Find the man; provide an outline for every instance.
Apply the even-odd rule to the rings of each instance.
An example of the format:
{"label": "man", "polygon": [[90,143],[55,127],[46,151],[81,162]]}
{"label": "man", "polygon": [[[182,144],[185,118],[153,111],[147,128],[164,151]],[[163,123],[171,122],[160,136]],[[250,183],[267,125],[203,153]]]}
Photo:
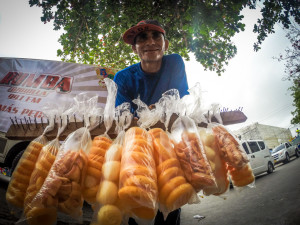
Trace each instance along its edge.
{"label": "man", "polygon": [[[131,45],[133,52],[139,56],[141,62],[130,66],[118,72],[115,76],[114,80],[118,87],[116,102],[116,107],[124,102],[129,102],[131,105],[131,110],[133,114],[137,107],[131,100],[135,99],[139,98],[149,106],[156,103],[161,98],[163,93],[171,89],[177,89],[179,92],[181,97],[188,94],[188,87],[184,62],[179,54],[163,55],[168,48],[169,42],[166,38],[166,33],[162,26],[155,20],[145,20],[140,22],[126,31],[123,36],[123,39],[126,43]],[[165,222],[161,212],[158,212],[155,219],[155,224],[160,224],[173,225],[180,224],[180,208],[170,213]],[[132,217],[129,221],[130,225],[136,224]]]}
{"label": "man", "polygon": [[156,103],[161,97],[164,92],[171,89],[177,89],[179,92],[181,97],[187,94],[188,87],[184,62],[179,54],[164,55],[164,53],[168,48],[169,42],[166,38],[166,32],[158,22],[154,20],[145,20],[140,22],[126,31],[123,36],[123,39],[126,43],[131,45],[133,52],[139,56],[141,62],[130,66],[118,72],[115,76],[114,81],[118,86],[118,90],[116,100],[116,107],[124,102],[130,102],[131,104],[132,113],[136,110],[137,106],[131,102],[133,99],[137,99],[140,95],[140,99],[149,106]]}

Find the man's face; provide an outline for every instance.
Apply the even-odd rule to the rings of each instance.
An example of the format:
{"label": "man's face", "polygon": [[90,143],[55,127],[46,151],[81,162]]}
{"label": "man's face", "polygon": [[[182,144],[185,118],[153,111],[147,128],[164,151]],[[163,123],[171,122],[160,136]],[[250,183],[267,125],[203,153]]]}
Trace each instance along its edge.
{"label": "man's face", "polygon": [[156,62],[162,60],[162,58],[164,54],[168,47],[168,40],[165,40],[164,36],[162,33],[155,31],[144,31],[137,36],[135,45],[132,46],[133,51],[139,56],[142,62]]}

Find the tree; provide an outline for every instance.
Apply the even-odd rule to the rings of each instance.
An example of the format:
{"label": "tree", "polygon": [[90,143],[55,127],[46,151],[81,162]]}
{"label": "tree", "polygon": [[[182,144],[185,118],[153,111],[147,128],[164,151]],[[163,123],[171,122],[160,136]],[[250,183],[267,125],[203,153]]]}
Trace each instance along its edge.
{"label": "tree", "polygon": [[280,54],[279,57],[273,57],[279,61],[281,61],[285,62],[285,75],[282,80],[285,80],[292,81],[292,86],[288,89],[291,90],[291,95],[293,98],[293,105],[296,109],[292,113],[293,117],[291,121],[292,124],[296,124],[300,123],[300,31],[299,27],[292,23],[286,35],[290,42],[291,46],[288,46],[285,50],[285,54]]}
{"label": "tree", "polygon": [[293,117],[291,121],[291,124],[300,124],[300,78],[297,79],[299,80],[294,80],[294,82],[293,86],[289,88],[292,92],[291,95],[293,98],[293,107],[294,105],[296,109],[292,112]]}
{"label": "tree", "polygon": [[[214,71],[220,75],[224,72],[224,68],[237,52],[236,46],[231,42],[231,38],[237,33],[244,30],[244,25],[241,21],[243,17],[240,13],[244,7],[256,8],[256,0],[239,0],[235,1],[221,0],[153,0],[146,1],[136,0],[29,0],[29,5],[42,7],[43,11],[42,21],[45,23],[54,20],[54,30],[65,29],[59,40],[62,46],[56,53],[65,61],[85,63],[118,68],[123,68],[138,61],[137,57],[133,54],[131,48],[122,41],[121,35],[132,25],[143,19],[156,19],[163,23],[171,43],[169,53],[177,52],[189,61],[189,53],[194,53],[196,60],[202,64],[204,68]],[[287,28],[290,23],[290,16],[294,17],[296,22],[300,21],[298,0],[264,0],[262,11],[263,18],[258,20],[258,24],[254,28],[254,32],[258,33],[258,40],[253,49],[258,50],[260,45],[269,33],[274,32],[274,24],[280,22]]]}
{"label": "tree", "polygon": [[285,67],[286,79],[289,80],[293,81],[293,86],[289,88],[292,92],[291,95],[293,98],[293,105],[296,109],[292,113],[293,117],[291,121],[292,124],[299,124],[300,122],[300,59],[300,29],[293,25],[290,29],[286,36],[290,40],[291,44],[291,47],[286,49],[285,51],[285,55],[280,55],[279,59],[277,60],[281,61],[285,61]]}
{"label": "tree", "polygon": [[300,79],[300,65],[299,61],[300,57],[300,29],[294,25],[291,25],[286,35],[292,46],[288,46],[285,50],[285,54],[280,54],[279,58],[274,57],[279,61],[284,61],[285,63],[285,71],[286,77],[285,75],[284,80],[289,80],[291,81]]}

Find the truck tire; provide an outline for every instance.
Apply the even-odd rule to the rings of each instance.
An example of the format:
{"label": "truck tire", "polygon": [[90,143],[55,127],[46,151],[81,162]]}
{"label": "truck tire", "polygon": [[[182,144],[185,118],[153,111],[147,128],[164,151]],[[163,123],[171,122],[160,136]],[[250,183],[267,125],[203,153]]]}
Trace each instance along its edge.
{"label": "truck tire", "polygon": [[11,168],[11,175],[15,169],[17,165],[25,150],[23,150],[19,152],[13,160]]}
{"label": "truck tire", "polygon": [[268,168],[267,173],[269,174],[273,173],[274,169],[273,164],[270,162],[268,162]]}
{"label": "truck tire", "polygon": [[290,158],[288,153],[286,153],[286,158],[284,162],[287,163],[290,161]]}

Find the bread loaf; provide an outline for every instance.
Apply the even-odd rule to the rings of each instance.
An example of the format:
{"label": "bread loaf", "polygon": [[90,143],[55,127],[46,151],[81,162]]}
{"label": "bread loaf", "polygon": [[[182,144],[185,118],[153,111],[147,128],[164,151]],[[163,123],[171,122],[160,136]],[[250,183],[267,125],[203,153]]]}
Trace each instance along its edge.
{"label": "bread loaf", "polygon": [[23,208],[26,191],[28,187],[30,180],[31,175],[35,167],[35,164],[39,156],[40,152],[46,141],[45,137],[41,136],[40,137],[30,142],[23,154],[16,167],[14,171],[6,193],[6,199],[8,204],[14,206],[18,208]]}
{"label": "bread loaf", "polygon": [[221,154],[221,156],[227,164],[227,168],[231,177],[234,186],[241,187],[245,186],[254,182],[255,177],[254,176],[246,154],[240,144],[232,134],[222,125],[214,126],[212,128],[218,144]]}
{"label": "bread loaf", "polygon": [[118,195],[119,185],[119,178],[121,162],[122,145],[117,143],[113,143],[110,147],[106,153],[102,169],[102,180],[101,180],[96,199],[98,204],[101,207],[97,213],[95,224],[102,225],[120,225],[122,220],[122,212],[124,208],[122,203]]}
{"label": "bread loaf", "polygon": [[212,174],[211,166],[208,161],[204,152],[205,151],[200,139],[196,133],[191,133],[187,131],[183,131],[181,137],[181,141],[175,145],[175,150],[186,178],[188,182],[192,185],[196,192],[198,192],[204,188],[204,187],[215,186],[215,180]]}
{"label": "bread loaf", "polygon": [[[76,218],[82,214],[83,199],[81,190],[86,170],[87,164],[87,157],[85,153],[81,150],[77,151],[66,150],[58,153],[57,157],[52,166],[40,190],[32,202],[30,206],[45,209],[44,212],[52,208],[54,208],[59,211]],[[35,214],[29,210],[27,214],[27,219],[29,216],[34,217]],[[44,224],[44,221],[40,221],[40,224]],[[38,221],[37,217],[34,221]],[[40,217],[41,219],[45,217]]]}
{"label": "bread loaf", "polygon": [[[45,180],[46,179],[58,152],[59,146],[59,141],[58,139],[54,139],[54,140],[50,142],[42,148],[41,152],[37,161],[36,164],[35,168],[32,173],[29,185],[26,192],[24,203],[24,213],[26,217],[26,218],[33,217],[35,213],[30,211],[35,207],[32,206],[32,202],[37,193],[39,192]],[[52,205],[47,205],[47,208],[51,206],[55,208],[57,207],[57,201],[52,201]],[[37,218],[33,220],[32,219],[28,221],[29,225],[31,223],[30,221],[38,222]],[[44,221],[39,221],[42,222]]]}
{"label": "bread loaf", "polygon": [[218,144],[221,155],[222,158],[226,161],[228,165],[233,167],[236,168],[241,168],[245,166],[249,161],[245,152],[242,150],[240,145],[236,139],[236,138],[231,135],[222,125],[217,125],[219,126],[213,126],[212,129],[214,134],[216,138],[217,144]]}
{"label": "bread loaf", "polygon": [[214,136],[213,133],[208,133],[206,129],[202,129],[200,133],[200,137],[204,146],[205,152],[208,160],[211,166],[213,174],[215,178],[216,184],[216,186],[205,187],[204,186],[203,191],[205,195],[209,195],[213,194],[216,195],[220,195],[227,191],[229,187],[228,170],[226,164],[226,162],[221,158],[219,149]]}
{"label": "bread loaf", "polygon": [[252,170],[249,164],[249,163],[244,166],[245,167],[239,168],[235,168],[231,166],[228,166],[229,174],[230,174],[233,185],[237,187],[243,187],[250,184],[254,182],[255,178],[253,174]]}
{"label": "bread loaf", "polygon": [[83,196],[86,201],[90,203],[95,203],[96,201],[96,197],[101,177],[102,166],[106,152],[109,148],[112,142],[110,139],[104,136],[96,136],[92,142],[92,146],[88,155],[88,164],[85,178],[83,186]]}
{"label": "bread loaf", "polygon": [[125,134],[121,163],[120,179],[120,188],[118,192],[119,197],[124,203],[125,201],[129,210],[136,216],[143,219],[153,219],[156,213],[156,205],[158,192],[157,187],[157,179],[155,169],[155,162],[153,156],[153,151],[152,140],[146,130],[136,127],[132,127]]}
{"label": "bread loaf", "polygon": [[148,131],[151,136],[153,141],[154,151],[154,157],[156,165],[157,165],[156,170],[158,178],[158,182],[159,201],[166,209],[165,211],[169,212],[181,207],[187,203],[195,192],[193,188],[186,180],[175,152],[174,147],[169,137],[166,132],[159,128],[155,128]]}

